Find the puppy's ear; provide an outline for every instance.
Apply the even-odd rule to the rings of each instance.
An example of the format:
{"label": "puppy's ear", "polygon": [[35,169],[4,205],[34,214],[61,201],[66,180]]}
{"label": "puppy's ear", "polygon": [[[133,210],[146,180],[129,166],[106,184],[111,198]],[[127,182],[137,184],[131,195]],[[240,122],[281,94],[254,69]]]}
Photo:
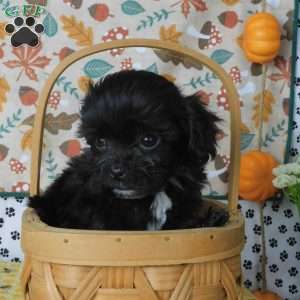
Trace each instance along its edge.
{"label": "puppy's ear", "polygon": [[216,123],[220,120],[216,115],[206,109],[205,105],[201,101],[199,97],[195,95],[184,97],[186,109],[187,117],[188,151],[187,155],[190,155],[191,159],[201,162],[202,165],[208,161],[210,157],[214,158],[216,154],[216,137],[219,130]]}

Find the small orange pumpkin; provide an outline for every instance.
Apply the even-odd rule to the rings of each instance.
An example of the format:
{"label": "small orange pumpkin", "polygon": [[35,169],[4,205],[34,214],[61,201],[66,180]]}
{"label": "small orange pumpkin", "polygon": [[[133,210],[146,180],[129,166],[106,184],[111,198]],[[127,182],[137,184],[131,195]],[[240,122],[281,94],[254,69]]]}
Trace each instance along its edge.
{"label": "small orange pumpkin", "polygon": [[281,36],[279,23],[275,17],[272,14],[264,12],[262,12],[253,15],[246,20],[242,40],[242,47],[244,51],[246,56],[251,62],[260,63],[264,63],[272,61],[277,55],[280,47],[280,36]]}
{"label": "small orange pumpkin", "polygon": [[244,199],[253,201],[258,202],[263,202],[267,199],[274,195],[278,190],[273,186],[272,181],[274,177],[271,170],[279,164],[272,155],[268,153],[256,150],[252,150],[243,154],[241,157],[240,173],[239,184],[239,195]]}
{"label": "small orange pumpkin", "polygon": [[255,296],[256,300],[281,300],[283,299],[276,294],[272,292],[268,291],[256,291],[252,294]]}

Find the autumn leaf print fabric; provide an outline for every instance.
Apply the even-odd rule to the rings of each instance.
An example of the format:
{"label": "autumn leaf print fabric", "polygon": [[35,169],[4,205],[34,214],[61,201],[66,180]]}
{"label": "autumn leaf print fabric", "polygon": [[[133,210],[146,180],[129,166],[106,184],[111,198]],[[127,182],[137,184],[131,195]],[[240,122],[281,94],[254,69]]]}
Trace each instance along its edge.
{"label": "autumn leaf print fabric", "polygon": [[[97,1],[67,0],[45,1],[0,1],[0,191],[11,192],[27,192],[29,184],[30,158],[33,126],[37,103],[41,89],[52,70],[66,57],[74,52],[98,43],[130,38],[151,38],[180,44],[205,54],[223,67],[231,77],[238,91],[240,97],[239,102],[242,114],[241,129],[241,151],[246,151],[257,147],[260,142],[265,150],[271,152],[279,161],[283,161],[287,136],[290,83],[290,67],[293,1],[267,0],[267,11],[275,15],[281,24],[282,36],[280,53],[268,66],[266,77],[266,85],[262,87],[263,77],[263,69],[261,65],[248,62],[240,47],[244,22],[251,15],[262,10],[262,1],[220,0],[158,0],[143,1],[139,0]],[[229,157],[229,110],[227,94],[221,83],[210,70],[185,58],[180,59],[172,53],[155,49],[133,48],[131,49],[116,49],[84,58],[69,67],[57,80],[50,94],[45,120],[42,167],[41,172],[43,189],[60,173],[69,158],[80,153],[85,146],[84,141],[78,140],[76,136],[79,120],[80,101],[87,90],[89,81],[95,82],[104,76],[112,72],[129,69],[143,69],[158,73],[177,84],[185,94],[196,93],[203,102],[224,120],[218,138],[219,145],[216,159],[208,165],[207,170],[211,181],[204,193],[220,197],[227,194]],[[10,37],[5,30],[5,24],[13,22],[13,18],[7,17],[3,11],[9,6],[34,3],[44,5],[45,13],[36,18],[36,22],[43,25],[44,31],[39,35],[40,41],[39,46],[34,48],[24,45],[15,48],[11,46]]]}

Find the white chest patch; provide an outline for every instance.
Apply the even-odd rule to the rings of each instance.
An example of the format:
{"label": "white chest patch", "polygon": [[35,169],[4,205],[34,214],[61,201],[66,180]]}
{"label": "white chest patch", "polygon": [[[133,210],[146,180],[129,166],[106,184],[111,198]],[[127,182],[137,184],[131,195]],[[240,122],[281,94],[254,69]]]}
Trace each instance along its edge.
{"label": "white chest patch", "polygon": [[158,193],[157,193],[153,202],[150,207],[152,214],[153,219],[147,224],[147,230],[160,230],[165,223],[167,219],[167,211],[172,208],[172,202],[165,192],[160,192]]}

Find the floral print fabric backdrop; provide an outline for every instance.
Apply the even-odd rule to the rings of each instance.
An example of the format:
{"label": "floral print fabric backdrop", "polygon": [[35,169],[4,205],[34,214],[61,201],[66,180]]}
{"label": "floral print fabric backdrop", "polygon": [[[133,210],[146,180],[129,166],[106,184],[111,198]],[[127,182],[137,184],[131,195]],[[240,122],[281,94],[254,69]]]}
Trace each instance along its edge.
{"label": "floral print fabric backdrop", "polygon": [[[260,138],[264,149],[274,154],[281,162],[283,160],[287,131],[288,100],[290,87],[289,64],[290,59],[293,1],[267,0],[267,9],[277,17],[282,26],[282,44],[280,53],[268,68],[266,83],[263,92],[262,81],[262,66],[247,62],[240,48],[241,35],[244,21],[250,15],[262,9],[262,1],[216,0],[193,0],[139,1],[135,0],[103,1],[59,0],[54,1],[36,0],[18,1],[0,0],[0,172],[1,176],[0,189],[7,192],[27,192],[29,184],[30,155],[32,128],[39,92],[49,74],[60,61],[72,52],[97,43],[117,39],[146,37],[174,42],[201,51],[223,66],[232,77],[239,92],[242,115],[242,136],[241,151],[257,147]],[[77,154],[83,145],[72,135],[76,130],[79,104],[79,100],[85,92],[87,77],[96,80],[108,73],[119,69],[142,68],[157,72],[165,76],[190,92],[197,92],[210,107],[226,120],[228,113],[226,92],[207,69],[185,68],[173,57],[165,53],[157,53],[149,51],[141,53],[144,49],[118,50],[98,56],[92,57],[78,65],[78,71],[72,74],[67,71],[58,80],[49,98],[46,122],[42,176],[45,187],[57,175],[62,166],[62,161],[73,155]],[[13,23],[13,19],[3,13],[8,6],[37,3],[45,6],[45,12],[35,22],[44,26],[44,32],[39,34],[41,42],[35,49],[24,45],[14,49],[10,43],[10,37],[4,30],[6,23]],[[228,123],[219,137],[220,145],[217,159],[209,167],[213,178],[208,193],[219,195],[226,193],[227,183],[226,170],[229,162],[228,151]],[[261,96],[265,92],[262,115],[259,111]],[[15,31],[20,29],[15,23]],[[259,128],[262,124],[262,135]]]}

